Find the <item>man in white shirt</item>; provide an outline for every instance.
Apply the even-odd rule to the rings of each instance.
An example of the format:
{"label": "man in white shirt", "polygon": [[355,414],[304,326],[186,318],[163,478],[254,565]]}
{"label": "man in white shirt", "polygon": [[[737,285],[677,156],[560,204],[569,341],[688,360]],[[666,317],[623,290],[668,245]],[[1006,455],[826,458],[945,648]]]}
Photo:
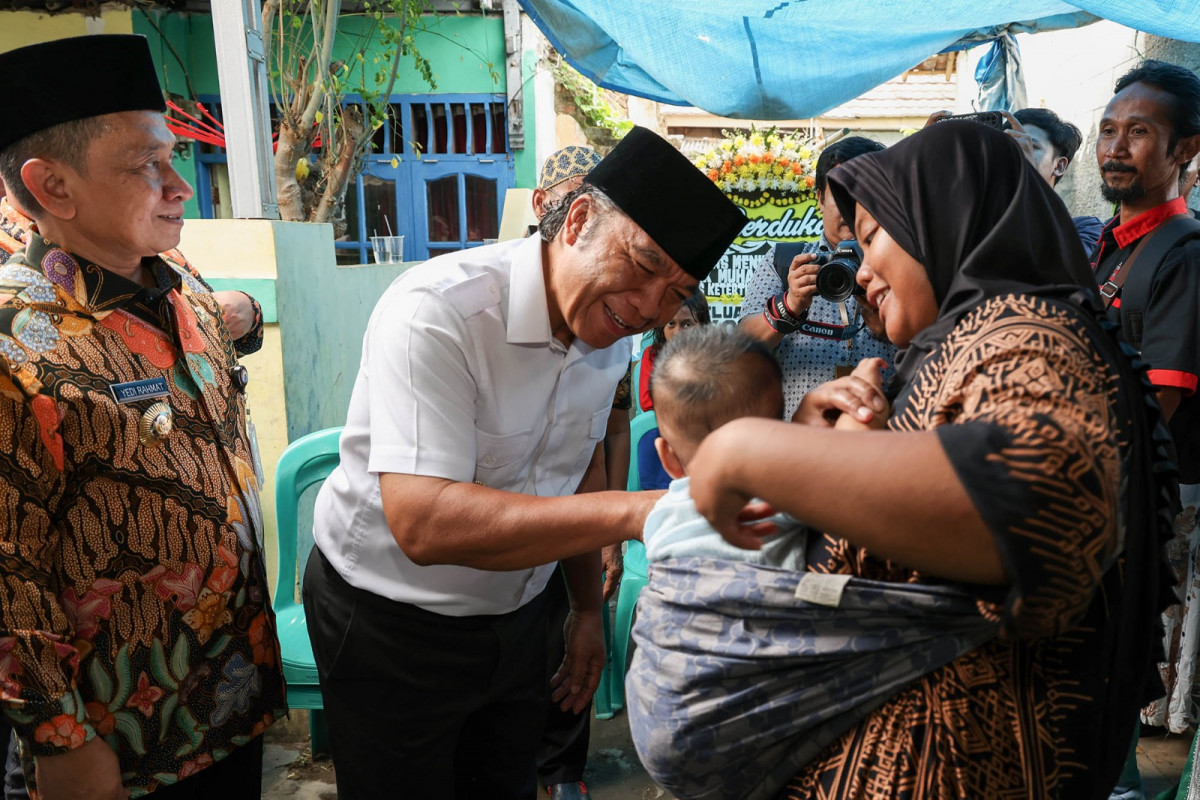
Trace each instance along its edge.
{"label": "man in white shirt", "polygon": [[443,256],[405,273],[380,298],[364,337],[363,354],[340,447],[341,465],[326,482],[316,502],[313,549],[304,578],[305,606],[329,724],[339,795],[343,799],[390,797],[527,798],[551,680],[545,673],[548,609],[542,594],[560,559],[571,596],[566,655],[554,681],[554,699],[576,713],[589,702],[603,667],[599,548],[638,536],[656,494],[604,492],[603,438],[615,388],[628,364],[628,337],[665,323],[709,271],[745,222],[741,212],[673,147],[651,132],[636,127],[541,224],[541,236]]}

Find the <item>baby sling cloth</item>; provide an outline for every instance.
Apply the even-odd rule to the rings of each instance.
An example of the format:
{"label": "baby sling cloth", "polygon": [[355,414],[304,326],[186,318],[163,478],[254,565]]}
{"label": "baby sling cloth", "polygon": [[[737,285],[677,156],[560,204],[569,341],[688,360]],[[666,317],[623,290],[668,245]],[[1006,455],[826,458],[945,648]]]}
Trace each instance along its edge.
{"label": "baby sling cloth", "polygon": [[841,575],[796,572],[758,565],[690,557],[666,560],[651,565],[648,585],[643,589],[632,634],[637,646],[626,679],[629,720],[636,749],[651,777],[682,800],[755,800],[774,797],[805,764],[905,685],[989,641],[1001,625],[981,616],[976,598],[953,586],[889,583]]}

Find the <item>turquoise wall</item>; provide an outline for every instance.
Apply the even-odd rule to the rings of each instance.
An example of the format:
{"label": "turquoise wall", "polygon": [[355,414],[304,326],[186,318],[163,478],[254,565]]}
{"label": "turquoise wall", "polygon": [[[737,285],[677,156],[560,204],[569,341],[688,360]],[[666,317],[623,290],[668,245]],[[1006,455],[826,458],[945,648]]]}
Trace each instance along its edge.
{"label": "turquoise wall", "polygon": [[323,259],[298,260],[279,272],[276,288],[281,335],[289,441],[320,429],[344,425],[350,398],[361,358],[363,337],[371,313],[380,296],[399,275],[414,264],[374,264],[350,267],[336,265],[331,256]]}
{"label": "turquoise wall", "polygon": [[[505,91],[504,60],[505,56],[503,22],[499,16],[430,16],[422,17],[420,24],[425,30],[415,26],[412,32],[418,51],[431,62],[437,93],[492,93]],[[354,59],[375,22],[361,15],[345,15],[340,23],[335,48],[335,58],[348,61]],[[431,92],[430,87],[413,67],[411,58],[404,58],[401,63],[394,92],[399,94]],[[375,49],[362,52],[368,85],[373,85],[375,72],[382,65],[372,64]],[[360,71],[353,74],[352,80],[359,82],[365,81]],[[386,20],[387,24],[396,25],[396,20]]]}
{"label": "turquoise wall", "polygon": [[[393,93],[399,94],[422,93],[502,93],[506,91],[503,20],[497,15],[484,17],[477,15],[427,15],[411,31],[419,52],[431,62],[436,87],[433,91],[407,59],[402,60]],[[166,90],[184,96],[220,93],[211,16],[136,9],[131,12],[134,32],[147,35],[160,70],[160,77]],[[381,67],[373,61],[380,48],[362,49],[375,21],[362,15],[345,15],[340,22],[335,45],[335,58],[363,65],[350,76],[354,85],[362,85],[364,71],[369,87],[374,88],[374,73]],[[525,96],[526,149],[514,152],[515,186],[534,187],[537,169],[533,141],[533,92]],[[195,186],[196,166],[192,158],[179,158],[175,166],[190,183]],[[189,202],[185,213],[192,218],[200,216],[195,200]],[[528,86],[533,66],[525,63],[522,75]],[[357,62],[356,53],[363,52],[363,62]],[[395,19],[387,19],[384,24],[395,25]]]}
{"label": "turquoise wall", "polygon": [[[505,92],[503,23],[499,17],[431,15],[421,18],[422,29],[415,27],[411,31],[419,51],[431,61],[438,93]],[[168,90],[187,96],[187,80],[198,94],[215,94],[219,90],[211,19],[208,15],[182,14],[159,11],[145,12],[139,9],[132,12],[134,31],[148,36],[159,64],[164,85]],[[372,84],[377,66],[371,62],[381,48],[361,49],[374,22],[360,15],[345,15],[340,22],[335,43],[335,58],[350,61],[362,50],[368,79]],[[404,58],[393,91],[400,94],[430,92],[430,87],[413,68],[411,59]],[[352,81],[362,83],[362,70],[353,73]],[[187,76],[179,64],[186,64]],[[395,26],[395,19],[384,23]]]}

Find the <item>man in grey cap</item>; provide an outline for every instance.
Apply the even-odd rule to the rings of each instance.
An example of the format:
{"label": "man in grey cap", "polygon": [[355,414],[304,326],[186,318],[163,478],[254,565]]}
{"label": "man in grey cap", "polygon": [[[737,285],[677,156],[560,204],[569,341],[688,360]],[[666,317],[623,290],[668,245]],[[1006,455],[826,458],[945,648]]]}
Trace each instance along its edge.
{"label": "man in grey cap", "polygon": [[156,256],[177,246],[190,188],[172,167],[173,140],[162,115],[165,108],[148,44],[139,36],[89,36],[40,44],[0,54],[0,76],[37,75],[36,85],[0,126],[0,178],[34,222],[25,245],[0,268],[0,498],[0,699],[21,743],[25,775],[43,799],[140,797],[250,799],[261,794],[262,732],[286,711],[275,624],[266,586],[256,452],[247,432],[244,395],[246,377],[215,299],[187,270]]}
{"label": "man in grey cap", "polygon": [[[340,448],[340,464],[317,496],[313,548],[304,579],[306,615],[321,682],[341,800],[386,797],[531,798],[536,751],[553,682],[555,701],[577,714],[590,700],[604,667],[599,548],[638,537],[656,493],[604,492],[603,439],[615,389],[629,362],[628,337],[668,321],[745,224],[742,212],[678,151],[652,132],[637,127],[542,219],[539,236],[443,256],[408,272],[385,292],[371,317]],[[566,623],[566,654],[554,681],[546,674],[547,606],[544,590],[561,560],[573,608]]]}
{"label": "man in grey cap", "polygon": [[592,148],[575,145],[569,145],[552,153],[543,164],[539,176],[538,186],[534,189],[531,199],[536,218],[540,221],[546,211],[561,202],[562,198],[580,187],[585,177],[602,159]]}

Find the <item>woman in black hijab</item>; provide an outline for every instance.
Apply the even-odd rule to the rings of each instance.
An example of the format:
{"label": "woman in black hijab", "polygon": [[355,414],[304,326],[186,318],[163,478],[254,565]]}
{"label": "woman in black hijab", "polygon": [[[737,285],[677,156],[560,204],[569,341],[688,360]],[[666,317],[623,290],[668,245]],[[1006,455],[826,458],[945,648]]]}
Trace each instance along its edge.
{"label": "woman in black hijab", "polygon": [[1171,479],[1167,439],[1140,376],[1100,324],[1094,284],[1066,209],[1006,135],[975,123],[939,123],[882,152],[861,156],[830,173],[829,186],[843,215],[853,226],[865,255],[858,279],[901,353],[889,431],[851,433],[749,419],[734,421],[706,439],[689,468],[692,496],[710,522],[736,544],[755,546],[738,535],[735,517],[748,499],[756,496],[826,532],[809,550],[809,569],[896,582],[959,583],[977,596],[980,614],[1002,620],[1005,634],[907,686],[823,752],[792,781],[788,798],[1107,797],[1123,764],[1140,706],[1154,694],[1158,612],[1166,603],[1161,547],[1171,528]]}

